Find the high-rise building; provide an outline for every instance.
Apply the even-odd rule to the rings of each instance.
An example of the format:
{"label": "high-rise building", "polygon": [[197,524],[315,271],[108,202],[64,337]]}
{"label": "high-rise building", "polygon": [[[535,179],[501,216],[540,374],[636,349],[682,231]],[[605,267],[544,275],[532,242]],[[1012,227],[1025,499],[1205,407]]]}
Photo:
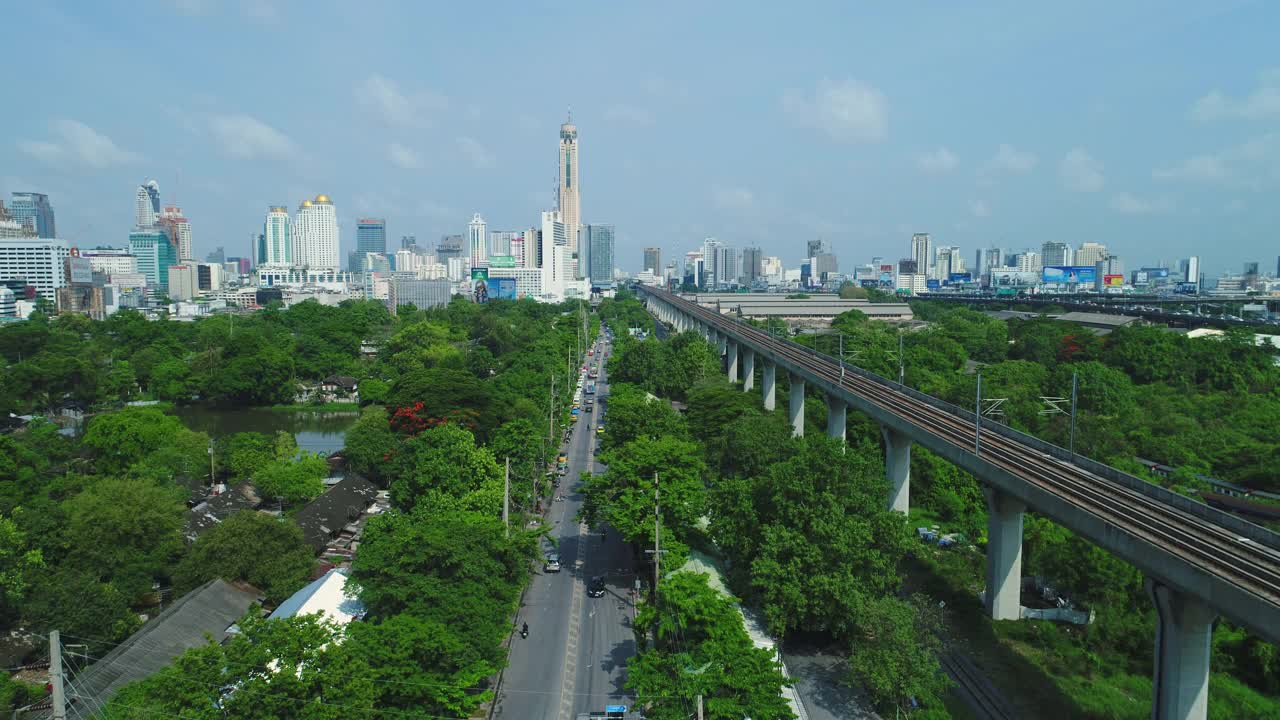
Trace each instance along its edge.
{"label": "high-rise building", "polygon": [[941,280],[949,280],[951,274],[964,272],[964,263],[960,246],[941,246],[936,249],[935,264],[935,278]]}
{"label": "high-rise building", "polygon": [[313,269],[328,269],[337,270],[339,266],[339,253],[340,233],[336,216],[336,209],[328,195],[320,194],[312,200],[305,200],[300,206],[296,215],[293,228],[294,244],[294,264]]}
{"label": "high-rise building", "polygon": [[379,218],[363,218],[357,220],[356,233],[356,252],[361,254],[368,253],[386,253],[386,226],[385,219]]}
{"label": "high-rise building", "polygon": [[475,213],[468,226],[468,241],[469,257],[472,268],[487,266],[488,262],[488,241],[487,224],[479,213]]}
{"label": "high-rise building", "polygon": [[137,187],[135,199],[135,227],[146,228],[155,224],[161,213],[160,200],[160,194],[157,181],[150,180]]}
{"label": "high-rise building", "polygon": [[815,278],[820,281],[826,281],[832,276],[838,273],[838,259],[835,254],[827,252],[821,252],[811,257],[812,264],[811,270]]}
{"label": "high-rise building", "polygon": [[813,240],[807,240],[805,258],[812,258],[824,252],[824,242],[821,238]]}
{"label": "high-rise building", "polygon": [[136,229],[129,234],[130,251],[137,258],[137,269],[145,278],[147,286],[167,291],[169,267],[178,263],[177,252],[168,234],[158,227]]}
{"label": "high-rise building", "polygon": [[918,264],[915,259],[907,258],[903,258],[898,261],[898,274],[912,275],[918,273]]}
{"label": "high-rise building", "polygon": [[162,228],[170,237],[178,253],[179,260],[188,260],[193,259],[191,225],[178,206],[165,206],[161,214],[155,218],[153,224]]}
{"label": "high-rise building", "polygon": [[979,248],[976,254],[975,271],[979,277],[985,276],[990,272],[992,268],[1002,266],[1004,259],[1002,250],[998,248]]}
{"label": "high-rise building", "polygon": [[1040,272],[1044,264],[1039,253],[1032,251],[1024,251],[1016,255],[1016,267],[1019,272]]}
{"label": "high-rise building", "polygon": [[1093,266],[1098,262],[1105,259],[1108,255],[1107,247],[1103,244],[1092,242],[1083,242],[1075,254],[1074,264],[1081,266]]}
{"label": "high-rise building", "polygon": [[929,233],[917,233],[912,235],[911,246],[911,258],[916,264],[916,272],[922,274],[928,274],[933,264],[933,249],[931,239]]}
{"label": "high-rise building", "polygon": [[490,239],[490,246],[491,254],[495,255],[506,256],[512,255],[511,245],[512,241],[520,236],[519,231],[490,231],[489,235]]}
{"label": "high-rise building", "polygon": [[763,257],[762,250],[758,247],[748,247],[743,249],[741,259],[741,275],[743,283],[749,285],[762,278],[763,274]]}
{"label": "high-rise building", "polygon": [[1063,242],[1047,241],[1042,244],[1041,256],[1042,266],[1072,266],[1073,256],[1071,245]]}
{"label": "high-rise building", "polygon": [[56,232],[54,212],[47,195],[39,193],[27,192],[13,192],[9,213],[12,219],[28,229],[38,238],[52,239],[56,237]]}
{"label": "high-rise building", "polygon": [[1247,291],[1256,289],[1258,281],[1259,271],[1259,262],[1244,262],[1243,278],[1243,289]]}
{"label": "high-rise building", "polygon": [[260,253],[256,263],[261,266],[288,267],[295,264],[295,242],[293,236],[293,225],[286,206],[271,206],[267,214],[264,225],[263,241],[260,245]]}
{"label": "high-rise building", "polygon": [[225,254],[225,248],[222,246],[218,246],[215,250],[207,254],[206,261],[211,263],[222,264],[228,261],[228,259]]}
{"label": "high-rise building", "polygon": [[34,229],[34,224],[27,226],[13,219],[5,207],[3,201],[0,201],[0,239],[9,238],[18,238],[35,237],[36,233]]}
{"label": "high-rise building", "polygon": [[650,270],[656,273],[661,266],[661,248],[655,247],[647,247],[643,249],[643,263],[642,270]]}
{"label": "high-rise building", "polygon": [[406,248],[417,247],[417,240],[415,235],[406,235],[401,237],[400,246],[402,249]]}
{"label": "high-rise building", "polygon": [[1181,264],[1183,278],[1183,282],[1192,283],[1200,283],[1200,258],[1197,256],[1192,256],[1183,260]]}
{"label": "high-rise building", "polygon": [[131,274],[137,272],[137,258],[131,254],[130,249],[104,248],[94,248],[96,249],[82,251],[80,255],[88,260],[92,271],[106,275],[108,279],[117,274]]}
{"label": "high-rise building", "polygon": [[721,245],[715,249],[715,269],[716,285],[723,287],[738,284],[741,273],[740,258],[737,249],[731,246]]}
{"label": "high-rise building", "polygon": [[436,254],[439,262],[447,264],[450,259],[463,257],[465,256],[469,259],[466,248],[466,239],[461,235],[447,235],[442,237],[437,245]]}
{"label": "high-rise building", "polygon": [[717,259],[717,250],[724,244],[715,238],[704,239],[701,257],[702,261],[702,271],[700,278],[699,285],[707,289],[713,289],[719,282],[719,273],[716,266]]}
{"label": "high-rise building", "polygon": [[26,285],[35,287],[40,295],[53,300],[57,290],[66,284],[64,260],[71,254],[68,245],[64,240],[45,238],[11,238],[0,240],[0,281],[19,279],[24,279]]}
{"label": "high-rise building", "polygon": [[570,116],[560,128],[557,198],[561,221],[565,225],[570,252],[576,252],[579,246],[578,233],[581,220],[578,132]]}
{"label": "high-rise building", "polygon": [[592,285],[598,287],[611,285],[613,278],[615,239],[615,229],[614,225],[588,224],[583,227],[581,238],[581,247],[586,250],[589,261],[588,270],[588,277]]}

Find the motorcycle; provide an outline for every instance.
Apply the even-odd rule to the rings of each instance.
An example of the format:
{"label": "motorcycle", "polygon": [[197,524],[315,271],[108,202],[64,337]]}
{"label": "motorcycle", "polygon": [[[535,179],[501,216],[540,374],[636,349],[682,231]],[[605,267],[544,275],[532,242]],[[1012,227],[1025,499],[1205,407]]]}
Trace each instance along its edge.
{"label": "motorcycle", "polygon": [[522,627],[520,634],[523,639],[527,639],[528,635],[528,626],[526,622]]}

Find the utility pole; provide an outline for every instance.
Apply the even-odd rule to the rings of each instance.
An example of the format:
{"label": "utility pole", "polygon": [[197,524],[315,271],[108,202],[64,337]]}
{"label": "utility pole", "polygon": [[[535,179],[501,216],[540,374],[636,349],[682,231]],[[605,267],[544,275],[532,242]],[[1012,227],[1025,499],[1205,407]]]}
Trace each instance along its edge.
{"label": "utility pole", "polygon": [[211,437],[208,450],[210,462],[210,488],[216,483],[215,464],[215,458],[214,443]]}
{"label": "utility pole", "polygon": [[1076,424],[1077,394],[1077,373],[1073,370],[1071,396],[1071,409],[1070,426],[1069,449],[1073,462],[1074,460],[1074,444]]}
{"label": "utility pole", "polygon": [[504,537],[509,538],[510,534],[509,517],[510,495],[510,457],[508,456],[505,461],[504,486],[504,498],[502,512],[502,518],[504,526]]}
{"label": "utility pole", "polygon": [[661,551],[660,546],[661,522],[660,493],[658,475],[656,471],[654,472],[655,504],[655,533],[654,556],[654,571],[655,575],[654,584],[654,592],[655,608],[657,607],[658,601],[658,588],[660,580],[660,555]]}
{"label": "utility pole", "polygon": [[61,652],[60,631],[52,630],[49,635],[50,659],[50,673],[52,716],[55,720],[66,720],[66,707],[64,689],[64,679]]}
{"label": "utility pole", "polygon": [[900,386],[904,385],[904,366],[903,343],[903,336],[901,330],[898,331],[898,352],[899,366],[898,381]]}
{"label": "utility pole", "polygon": [[839,333],[839,345],[840,367],[840,380],[843,385],[845,375],[844,357],[843,344],[843,333]]}
{"label": "utility pole", "polygon": [[697,720],[704,720],[703,707],[703,697],[701,693],[696,696],[696,714]]}

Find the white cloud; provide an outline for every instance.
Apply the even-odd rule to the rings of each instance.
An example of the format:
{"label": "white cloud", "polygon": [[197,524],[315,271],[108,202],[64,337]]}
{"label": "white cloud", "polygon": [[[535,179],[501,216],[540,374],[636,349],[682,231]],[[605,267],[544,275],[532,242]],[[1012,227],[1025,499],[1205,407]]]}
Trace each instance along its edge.
{"label": "white cloud", "polygon": [[605,119],[618,124],[640,127],[653,125],[655,121],[653,114],[647,110],[635,106],[624,104],[614,104],[605,110]]}
{"label": "white cloud", "polygon": [[1235,119],[1258,120],[1280,115],[1280,68],[1273,68],[1262,73],[1257,88],[1246,97],[1235,99],[1215,90],[1197,100],[1191,111],[1192,118],[1199,122],[1207,122],[1219,119]]}
{"label": "white cloud", "polygon": [[1016,174],[1025,174],[1034,169],[1038,162],[1038,158],[1033,153],[1019,150],[1008,144],[1001,144],[998,148],[996,154],[984,165],[982,170],[983,174],[1003,173]]}
{"label": "white cloud", "polygon": [[70,164],[101,168],[133,162],[141,158],[138,154],[121,148],[109,137],[78,121],[60,118],[51,124],[55,137],[51,140],[23,140],[18,142],[18,149],[35,158],[50,164]]}
{"label": "white cloud", "polygon": [[713,202],[717,208],[729,210],[746,210],[754,205],[754,194],[749,189],[740,187],[718,187],[713,189]]}
{"label": "white cloud", "polygon": [[1127,192],[1117,192],[1110,198],[1110,207],[1117,212],[1124,214],[1151,214],[1165,212],[1171,209],[1170,203],[1164,199],[1148,200],[1137,197]]}
{"label": "white cloud", "polygon": [[404,169],[418,169],[422,167],[422,161],[420,155],[412,149],[398,143],[391,143],[388,148],[389,157],[392,163],[397,166]]}
{"label": "white cloud", "polygon": [[424,91],[413,93],[403,93],[395,81],[374,72],[356,88],[356,98],[361,105],[380,116],[387,124],[412,127],[421,127],[429,124],[434,115],[448,106],[448,100],[443,96]]}
{"label": "white cloud", "polygon": [[883,93],[875,87],[850,79],[838,82],[827,80],[821,82],[812,98],[797,90],[787,90],[782,99],[783,110],[799,125],[821,130],[837,141],[846,142],[879,142],[888,134],[888,103]]}
{"label": "white cloud", "polygon": [[922,172],[928,174],[942,174],[950,172],[958,166],[959,160],[957,156],[948,149],[943,147],[932,151],[919,153],[916,158],[916,166]]}
{"label": "white cloud", "polygon": [[261,157],[279,157],[287,155],[294,151],[294,143],[285,135],[271,126],[251,116],[243,114],[219,115],[210,119],[210,127],[215,137],[222,146],[224,151],[233,156],[249,159]]}
{"label": "white cloud", "polygon": [[1170,181],[1186,181],[1208,183],[1214,183],[1226,181],[1230,173],[1222,157],[1215,155],[1200,155],[1189,158],[1176,166],[1164,168],[1159,168],[1153,171],[1153,178],[1157,180]]}
{"label": "white cloud", "polygon": [[991,214],[990,209],[985,202],[981,200],[977,200],[971,204],[971,211],[974,216],[980,218],[987,217]]}
{"label": "white cloud", "polygon": [[1105,177],[1103,173],[1103,164],[1091,156],[1081,148],[1074,148],[1066,153],[1060,165],[1060,174],[1065,187],[1069,190],[1077,192],[1098,192],[1105,186]]}
{"label": "white cloud", "polygon": [[491,168],[496,164],[496,160],[492,153],[479,142],[471,137],[461,136],[456,139],[456,143],[459,149],[470,161],[475,168],[480,169]]}

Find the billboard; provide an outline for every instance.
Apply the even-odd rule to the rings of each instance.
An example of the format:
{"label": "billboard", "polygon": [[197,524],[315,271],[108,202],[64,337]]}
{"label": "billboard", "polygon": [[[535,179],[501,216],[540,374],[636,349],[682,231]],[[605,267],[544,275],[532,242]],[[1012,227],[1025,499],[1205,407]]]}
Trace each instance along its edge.
{"label": "billboard", "polygon": [[69,256],[64,259],[67,283],[76,284],[92,284],[92,267],[89,259],[76,256]]}
{"label": "billboard", "polygon": [[1124,285],[1124,274],[1105,274],[1103,280],[1104,287],[1120,287]]}
{"label": "billboard", "polygon": [[895,284],[892,271],[892,265],[882,265],[879,277],[879,285],[884,288],[893,288]]}
{"label": "billboard", "polygon": [[471,276],[474,302],[483,303],[487,302],[489,298],[488,277],[488,267],[471,268]]}
{"label": "billboard", "polygon": [[1046,283],[1069,284],[1092,284],[1096,282],[1096,268],[1092,266],[1044,266],[1042,270],[1042,281]]}
{"label": "billboard", "polygon": [[873,279],[859,279],[859,285],[864,288],[874,288],[880,286],[880,281]]}
{"label": "billboard", "polygon": [[1147,277],[1150,281],[1164,280],[1168,278],[1170,273],[1168,268],[1158,267],[1146,267],[1140,268],[1140,272],[1146,273]]}
{"label": "billboard", "polygon": [[881,273],[892,273],[894,268],[893,264],[881,264],[879,267]]}
{"label": "billboard", "polygon": [[991,283],[995,286],[1027,286],[1034,285],[1040,278],[1039,274],[1031,271],[999,271],[993,270],[991,273]]}
{"label": "billboard", "polygon": [[948,282],[953,284],[956,283],[965,283],[973,281],[972,274],[968,272],[961,273],[950,273],[948,277]]}
{"label": "billboard", "polygon": [[1148,271],[1133,271],[1133,285],[1146,285],[1149,281]]}
{"label": "billboard", "polygon": [[927,279],[926,282],[926,288],[929,290],[938,290],[941,286],[941,281],[936,279]]}
{"label": "billboard", "polygon": [[490,297],[497,299],[508,299],[513,300],[517,299],[516,282],[516,278],[495,278],[488,281],[489,287]]}
{"label": "billboard", "polygon": [[511,255],[491,255],[489,258],[489,267],[498,268],[515,268],[515,257]]}
{"label": "billboard", "polygon": [[1194,282],[1181,282],[1176,285],[1175,289],[1175,293],[1194,295],[1198,293],[1198,283]]}

